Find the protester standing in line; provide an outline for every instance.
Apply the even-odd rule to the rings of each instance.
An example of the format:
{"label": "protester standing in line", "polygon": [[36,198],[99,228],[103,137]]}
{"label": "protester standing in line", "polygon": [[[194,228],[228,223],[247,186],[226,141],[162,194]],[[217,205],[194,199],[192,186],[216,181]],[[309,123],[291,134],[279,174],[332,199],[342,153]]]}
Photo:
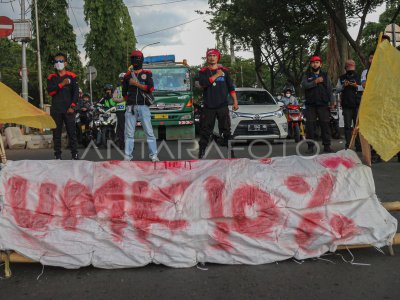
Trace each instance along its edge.
{"label": "protester standing in line", "polygon": [[131,54],[131,59],[132,69],[128,71],[125,75],[122,86],[122,94],[126,101],[125,124],[125,160],[132,160],[134,148],[134,138],[136,123],[140,121],[147,139],[148,146],[150,154],[150,159],[154,162],[158,162],[156,139],[153,130],[151,122],[151,113],[149,107],[153,98],[151,93],[154,89],[154,85],[151,70],[143,70],[143,63],[144,59],[142,51],[134,50]]}
{"label": "protester standing in line", "polygon": [[[335,101],[332,90],[332,85],[327,73],[321,70],[322,64],[322,59],[318,56],[313,56],[310,60],[310,69],[303,77],[302,82],[302,86],[305,91],[306,121],[306,135],[308,140],[314,140],[315,136],[315,129],[317,118],[318,118],[321,129],[322,142],[324,147],[324,152],[329,153],[333,152],[330,146],[331,145],[330,118],[330,107],[335,107]],[[314,154],[314,143],[309,141],[307,153],[310,154]]]}
{"label": "protester standing in line", "polygon": [[[356,124],[359,107],[361,100],[361,92],[362,88],[359,76],[356,71],[356,65],[354,61],[350,59],[346,61],[345,65],[346,73],[340,76],[337,83],[336,90],[337,93],[341,93],[341,105],[343,110],[345,137],[346,142],[345,147],[347,150],[349,147],[352,136],[352,131]],[[358,137],[356,140],[356,150],[361,151],[360,143]]]}
{"label": "protester standing in line", "polygon": [[56,72],[49,75],[47,81],[47,89],[48,93],[52,98],[52,104],[50,112],[52,117],[56,123],[56,127],[53,131],[54,155],[57,160],[62,159],[61,143],[61,139],[63,124],[65,124],[69,141],[69,145],[72,155],[72,159],[77,160],[79,159],[77,148],[75,113],[79,95],[79,87],[77,81],[77,76],[72,72],[65,70],[68,64],[66,55],[62,53],[57,53],[54,57],[53,61]]}
{"label": "protester standing in line", "polygon": [[233,110],[236,111],[239,107],[234,85],[230,77],[227,69],[218,65],[220,58],[220,52],[216,49],[209,49],[206,53],[207,66],[203,68],[199,71],[199,82],[203,89],[203,106],[200,119],[200,132],[199,151],[198,158],[201,159],[204,157],[206,149],[213,131],[216,118],[218,121],[219,131],[225,144],[228,144],[228,141],[231,137],[231,129],[230,114],[228,106],[228,93],[232,96],[233,102]]}

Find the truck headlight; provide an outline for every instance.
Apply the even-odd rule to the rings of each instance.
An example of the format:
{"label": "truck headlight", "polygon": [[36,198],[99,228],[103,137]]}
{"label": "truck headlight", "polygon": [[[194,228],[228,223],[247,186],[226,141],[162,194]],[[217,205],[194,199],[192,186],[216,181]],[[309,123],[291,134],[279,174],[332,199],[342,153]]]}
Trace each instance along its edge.
{"label": "truck headlight", "polygon": [[193,117],[192,116],[191,114],[187,114],[183,115],[180,119],[181,120],[189,120]]}

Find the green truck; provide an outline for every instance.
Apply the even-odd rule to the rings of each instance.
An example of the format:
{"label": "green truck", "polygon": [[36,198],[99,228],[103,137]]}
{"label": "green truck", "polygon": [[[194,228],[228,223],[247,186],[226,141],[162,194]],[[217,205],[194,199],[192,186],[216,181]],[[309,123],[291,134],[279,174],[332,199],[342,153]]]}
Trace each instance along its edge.
{"label": "green truck", "polygon": [[[152,116],[152,123],[155,136],[162,139],[170,140],[191,139],[195,139],[195,131],[193,107],[193,77],[190,68],[185,61],[181,62],[175,62],[175,55],[166,55],[162,56],[156,56],[146,57],[144,61],[143,68],[152,71],[154,84],[154,89],[153,94],[156,102],[150,108]],[[135,136],[139,138],[144,138],[143,130],[139,130]]]}

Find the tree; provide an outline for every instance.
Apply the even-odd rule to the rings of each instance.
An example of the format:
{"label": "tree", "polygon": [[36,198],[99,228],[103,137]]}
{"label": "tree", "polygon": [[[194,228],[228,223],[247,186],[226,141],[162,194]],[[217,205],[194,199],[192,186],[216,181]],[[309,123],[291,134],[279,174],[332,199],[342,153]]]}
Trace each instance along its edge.
{"label": "tree", "polygon": [[[0,39],[0,70],[1,76],[0,81],[1,81],[15,91],[16,93],[21,94],[22,88],[21,79],[18,74],[22,63],[22,47],[19,43],[6,39]],[[27,47],[26,53],[27,55],[27,67],[29,71],[28,82],[28,88],[29,102],[36,106],[39,106],[39,98],[37,73],[36,54],[31,47]]]}
{"label": "tree", "polygon": [[314,14],[316,7],[300,0],[288,1],[265,0],[261,1],[251,0],[246,1],[242,0],[231,1],[221,0],[209,0],[211,10],[206,12],[212,16],[209,27],[214,33],[227,32],[243,49],[253,49],[255,64],[255,70],[258,80],[263,87],[267,87],[264,76],[262,72],[264,64],[268,64],[271,92],[275,93],[275,79],[282,72],[287,79],[299,92],[301,79],[303,73],[308,64],[308,57],[320,51],[326,34],[326,23],[323,15]]}
{"label": "tree", "polygon": [[[42,69],[44,88],[46,88],[46,79],[49,74],[54,72],[54,68],[52,60],[54,55],[59,52],[66,54],[68,59],[69,67],[66,67],[78,75],[78,79],[81,85],[83,82],[83,69],[76,42],[76,36],[74,32],[67,13],[68,5],[67,0],[37,0],[39,20],[39,27],[40,47],[42,62]],[[30,47],[36,50],[36,41],[35,39],[30,43]],[[31,15],[34,24],[35,22],[35,14],[33,9]],[[36,28],[34,25],[34,34],[36,37]]]}
{"label": "tree", "polygon": [[97,77],[93,84],[94,96],[101,96],[103,86],[108,83],[116,83],[118,80],[118,74],[126,70],[129,62],[129,53],[135,48],[136,42],[133,28],[130,16],[127,8],[122,0],[86,0],[84,6],[85,21],[90,27],[90,31],[86,36],[84,47],[86,51],[86,55],[89,60],[89,65],[95,66],[98,72]]}
{"label": "tree", "polygon": [[[344,39],[346,39],[360,59],[363,64],[366,64],[366,57],[362,50],[361,45],[362,32],[366,23],[366,18],[368,14],[376,9],[377,7],[385,2],[391,2],[393,1],[375,0],[318,0],[323,6],[330,17],[334,25],[337,41],[337,46],[339,50],[339,56],[341,59],[340,66],[344,66],[344,60],[348,57],[345,53],[347,47],[344,43]],[[348,25],[350,19],[355,23],[355,19],[359,21],[359,30],[356,39],[352,38],[348,31]]]}
{"label": "tree", "polygon": [[399,13],[400,5],[400,1],[395,1],[392,3],[387,5],[387,8],[384,13],[379,16],[379,22],[375,23],[376,22],[371,22],[367,23],[362,33],[361,44],[362,50],[363,48],[364,53],[368,53],[370,51],[375,50],[377,42],[377,38],[381,32],[385,30],[386,26],[392,23],[400,24],[400,17]]}

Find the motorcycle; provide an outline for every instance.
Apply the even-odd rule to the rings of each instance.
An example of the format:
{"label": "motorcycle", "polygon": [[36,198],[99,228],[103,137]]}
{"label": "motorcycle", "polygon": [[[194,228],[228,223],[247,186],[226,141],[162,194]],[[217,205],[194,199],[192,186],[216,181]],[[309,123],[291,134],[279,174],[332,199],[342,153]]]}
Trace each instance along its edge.
{"label": "motorcycle", "polygon": [[199,133],[200,129],[200,120],[201,114],[203,107],[202,101],[194,104],[194,114],[195,132],[198,133]]}
{"label": "motorcycle", "polygon": [[102,146],[106,148],[107,146],[107,141],[110,140],[115,141],[116,136],[116,132],[117,118],[115,113],[117,108],[113,107],[106,110],[103,106],[96,106],[97,114],[96,118],[94,122],[94,125],[97,130],[97,146]]}
{"label": "motorcycle", "polygon": [[91,112],[86,113],[80,112],[78,112],[75,117],[76,123],[77,139],[78,143],[84,146],[85,147],[87,147],[91,141],[92,141],[94,136],[95,136],[93,130],[93,116]]}
{"label": "motorcycle", "polygon": [[289,136],[294,139],[297,144],[301,139],[303,139],[305,135],[304,133],[303,116],[303,115],[301,111],[301,107],[302,106],[298,105],[289,104],[286,108],[287,111],[288,129]]}
{"label": "motorcycle", "polygon": [[335,107],[330,109],[330,124],[331,134],[332,138],[336,139],[340,139],[339,120],[339,107]]}

